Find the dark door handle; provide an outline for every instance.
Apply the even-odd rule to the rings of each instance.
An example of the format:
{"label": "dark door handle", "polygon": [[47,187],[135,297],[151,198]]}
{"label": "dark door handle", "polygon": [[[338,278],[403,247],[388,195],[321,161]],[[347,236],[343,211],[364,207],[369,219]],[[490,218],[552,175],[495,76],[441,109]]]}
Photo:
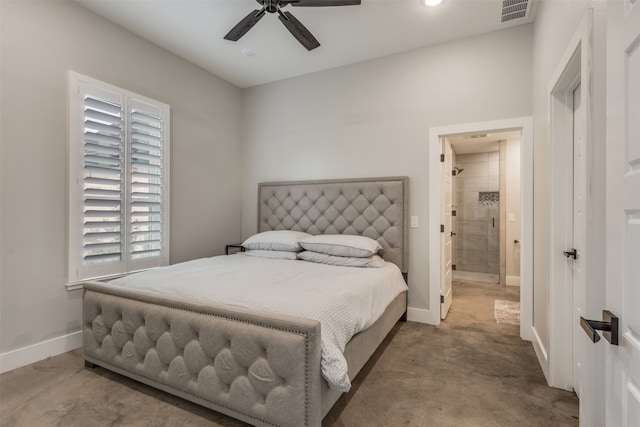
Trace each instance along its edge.
{"label": "dark door handle", "polygon": [[573,248],[569,251],[563,251],[564,256],[568,258],[573,258],[574,260],[577,259],[577,250],[574,248]]}
{"label": "dark door handle", "polygon": [[607,310],[603,310],[602,315],[603,321],[588,320],[583,317],[580,317],[580,325],[594,344],[600,340],[600,335],[595,331],[599,330],[603,331],[603,336],[613,345],[618,345],[618,330],[619,318]]}
{"label": "dark door handle", "polygon": [[449,235],[454,236],[457,234],[455,232],[450,232],[452,233]]}

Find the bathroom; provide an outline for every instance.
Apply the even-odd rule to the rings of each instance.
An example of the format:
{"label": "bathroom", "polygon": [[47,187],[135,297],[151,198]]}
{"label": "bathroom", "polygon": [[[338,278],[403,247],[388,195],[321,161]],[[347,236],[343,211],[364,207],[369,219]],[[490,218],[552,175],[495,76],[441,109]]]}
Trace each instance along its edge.
{"label": "bathroom", "polygon": [[452,163],[453,206],[452,211],[452,234],[453,277],[457,280],[472,280],[505,285],[520,286],[520,134],[516,132],[503,132],[494,134],[477,134],[451,138],[454,153]]}

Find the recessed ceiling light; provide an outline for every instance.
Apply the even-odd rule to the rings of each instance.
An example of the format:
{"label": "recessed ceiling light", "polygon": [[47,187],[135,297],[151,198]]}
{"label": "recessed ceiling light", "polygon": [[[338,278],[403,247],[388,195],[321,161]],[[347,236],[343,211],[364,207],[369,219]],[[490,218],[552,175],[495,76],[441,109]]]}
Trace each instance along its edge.
{"label": "recessed ceiling light", "polygon": [[444,1],[442,0],[422,0],[424,5],[434,7],[432,6],[436,6],[442,3]]}
{"label": "recessed ceiling light", "polygon": [[258,53],[256,50],[249,48],[245,48],[244,50],[243,48],[241,52],[244,56],[249,57],[254,57],[258,55]]}

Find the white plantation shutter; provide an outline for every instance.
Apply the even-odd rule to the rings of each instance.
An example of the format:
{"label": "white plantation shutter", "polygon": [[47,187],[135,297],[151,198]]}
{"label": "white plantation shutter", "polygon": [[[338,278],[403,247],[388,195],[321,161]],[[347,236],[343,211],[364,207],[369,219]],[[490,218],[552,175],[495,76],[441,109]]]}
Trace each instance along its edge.
{"label": "white plantation shutter", "polygon": [[167,264],[169,259],[168,200],[168,162],[169,106],[74,73],[70,73],[70,136],[69,143],[70,165],[69,224],[69,282],[111,276]]}
{"label": "white plantation shutter", "polygon": [[130,250],[132,259],[159,257],[162,246],[163,189],[164,137],[161,116],[138,107],[131,110],[131,138],[130,153],[131,175],[130,187],[131,201],[131,229]]}
{"label": "white plantation shutter", "polygon": [[92,96],[86,95],[84,99],[83,166],[83,186],[82,257],[85,264],[94,264],[104,262],[119,262],[122,258],[123,207],[124,203],[123,183],[125,166],[124,157],[124,125],[122,104]]}

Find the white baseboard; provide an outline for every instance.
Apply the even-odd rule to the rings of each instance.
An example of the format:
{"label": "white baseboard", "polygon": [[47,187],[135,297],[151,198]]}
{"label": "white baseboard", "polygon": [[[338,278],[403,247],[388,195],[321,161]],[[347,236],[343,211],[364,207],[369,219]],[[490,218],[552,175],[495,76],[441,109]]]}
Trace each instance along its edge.
{"label": "white baseboard", "polygon": [[533,347],[544,374],[545,378],[549,385],[549,360],[548,353],[537,331],[534,326],[532,329],[534,337],[532,341]]}
{"label": "white baseboard", "polygon": [[431,310],[422,309],[407,307],[407,320],[410,321],[428,324],[434,325],[438,325],[440,322],[440,318],[439,311],[435,317],[431,311]]}
{"label": "white baseboard", "polygon": [[82,346],[82,331],[78,331],[73,333],[45,341],[15,350],[0,354],[0,374],[55,356],[78,348]]}
{"label": "white baseboard", "polygon": [[509,286],[520,286],[520,276],[506,276],[506,285]]}

